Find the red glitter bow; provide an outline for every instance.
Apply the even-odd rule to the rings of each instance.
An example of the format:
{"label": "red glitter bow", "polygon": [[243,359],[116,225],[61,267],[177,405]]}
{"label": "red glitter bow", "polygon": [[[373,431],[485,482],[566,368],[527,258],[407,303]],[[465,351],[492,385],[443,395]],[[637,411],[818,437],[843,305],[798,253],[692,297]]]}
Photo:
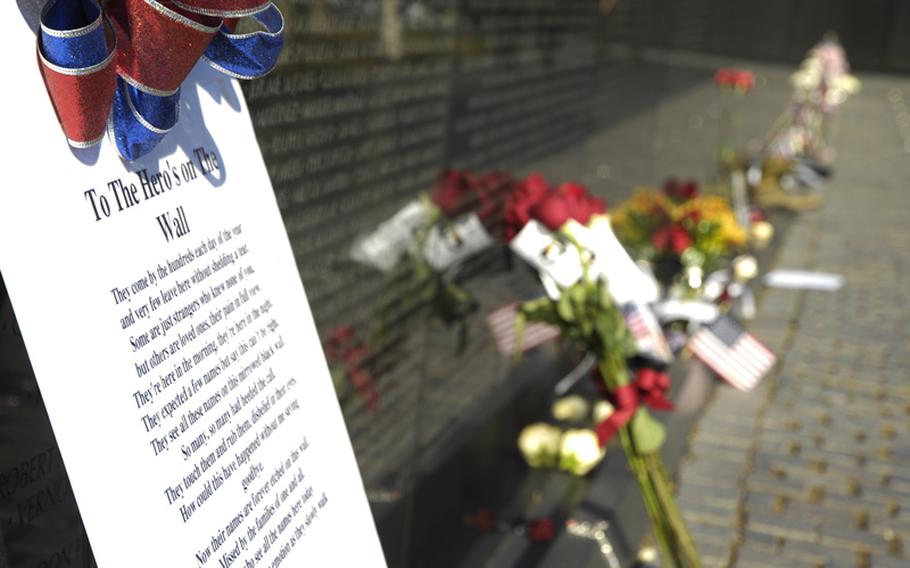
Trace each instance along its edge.
{"label": "red glitter bow", "polygon": [[[268,0],[47,0],[42,16],[38,45],[39,66],[65,134],[73,147],[84,148],[98,143],[108,128],[109,116],[121,156],[131,160],[150,150],[176,124],[179,104],[179,87],[199,60],[204,59],[221,72],[233,77],[250,79],[262,76],[274,67],[283,45],[284,21],[279,10]],[[251,15],[265,30],[243,34],[232,33],[237,18]]]}
{"label": "red glitter bow", "polygon": [[665,397],[670,385],[670,378],[665,372],[661,372],[648,368],[644,368],[637,371],[635,381],[616,390],[610,396],[615,408],[614,412],[597,426],[596,430],[600,446],[604,447],[617,432],[632,419],[639,406],[643,403],[654,410],[667,411],[675,409],[673,403]]}

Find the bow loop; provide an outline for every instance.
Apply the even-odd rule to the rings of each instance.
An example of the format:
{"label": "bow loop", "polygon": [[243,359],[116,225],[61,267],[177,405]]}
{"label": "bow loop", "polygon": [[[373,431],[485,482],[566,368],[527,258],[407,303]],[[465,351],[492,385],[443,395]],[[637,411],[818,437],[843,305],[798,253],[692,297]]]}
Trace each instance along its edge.
{"label": "bow loop", "polygon": [[109,3],[108,8],[121,47],[118,51],[117,62],[118,73],[129,83],[146,92],[160,96],[169,96],[175,92],[204,52],[221,26],[221,20],[210,16],[189,12],[165,0],[117,0]]}
{"label": "bow loop", "polygon": [[666,398],[666,394],[670,386],[669,376],[664,372],[660,372],[653,369],[646,368],[638,370],[636,377],[635,385],[639,393],[646,405],[657,410],[673,410],[674,406],[672,402]]}
{"label": "bow loop", "polygon": [[[635,381],[621,387],[610,393],[609,397],[615,406],[614,412],[599,424],[595,429],[600,444],[603,448],[615,434],[632,419],[642,402],[647,406],[655,410],[668,411],[675,408],[672,402],[665,397],[670,385],[670,379],[666,373],[647,368],[637,370]],[[599,373],[594,374],[602,383]]]}
{"label": "bow loop", "polygon": [[42,11],[38,47],[39,66],[57,115],[68,141],[73,147],[82,148],[97,144],[103,137],[116,87],[114,61],[116,42],[112,27],[95,0],[50,0]]}
{"label": "bow loop", "polygon": [[[42,12],[38,47],[39,65],[60,122],[70,144],[82,148],[98,144],[107,128],[120,155],[131,161],[151,151],[177,123],[181,85],[198,61],[204,59],[230,77],[249,79],[261,77],[274,68],[284,44],[284,20],[278,8],[268,0],[109,0],[102,5],[97,0],[50,0]],[[254,17],[264,30],[246,34],[233,34],[233,17]]]}
{"label": "bow loop", "polygon": [[204,56],[211,66],[225,74],[238,79],[255,79],[263,76],[272,70],[277,63],[284,44],[284,20],[282,14],[274,4],[268,4],[265,9],[252,15],[263,29],[252,33],[238,34],[233,32],[234,27],[233,22],[225,22],[206,50]]}

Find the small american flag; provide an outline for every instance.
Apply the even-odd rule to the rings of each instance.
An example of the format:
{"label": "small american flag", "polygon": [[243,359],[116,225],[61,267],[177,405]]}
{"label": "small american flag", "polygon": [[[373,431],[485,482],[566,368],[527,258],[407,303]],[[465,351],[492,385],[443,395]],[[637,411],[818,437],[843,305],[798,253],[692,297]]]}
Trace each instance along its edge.
{"label": "small american flag", "polygon": [[623,315],[627,325],[635,341],[638,353],[664,363],[671,363],[673,356],[664,336],[663,331],[656,317],[650,308],[633,302],[622,306]]}
{"label": "small american flag", "polygon": [[[504,355],[510,356],[514,354],[516,343],[516,337],[515,322],[519,304],[515,302],[499,308],[487,315],[487,319],[499,351]],[[559,327],[539,322],[528,322],[524,329],[522,343],[522,351],[527,351],[557,338],[560,333]]]}
{"label": "small american flag", "polygon": [[745,331],[739,323],[731,317],[723,315],[713,323],[700,329],[690,340],[689,347],[695,356],[734,387],[745,392],[752,390],[776,363],[775,354],[749,333]]}

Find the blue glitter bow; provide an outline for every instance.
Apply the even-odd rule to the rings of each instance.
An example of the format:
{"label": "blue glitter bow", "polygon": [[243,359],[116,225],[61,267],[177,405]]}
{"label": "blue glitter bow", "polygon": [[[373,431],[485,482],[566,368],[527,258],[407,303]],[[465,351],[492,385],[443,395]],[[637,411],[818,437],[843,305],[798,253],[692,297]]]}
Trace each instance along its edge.
{"label": "blue glitter bow", "polygon": [[[284,19],[279,9],[269,0],[232,0],[231,9],[223,12],[202,6],[207,0],[108,0],[103,10],[97,0],[49,0],[42,12],[38,48],[41,70],[59,118],[70,144],[75,147],[86,147],[99,143],[106,130],[121,156],[130,162],[150,152],[176,124],[179,116],[180,85],[199,58],[228,76],[241,79],[256,79],[274,69],[284,44]],[[225,20],[236,16],[249,17],[256,21],[261,29],[250,33],[235,33],[233,23]]]}

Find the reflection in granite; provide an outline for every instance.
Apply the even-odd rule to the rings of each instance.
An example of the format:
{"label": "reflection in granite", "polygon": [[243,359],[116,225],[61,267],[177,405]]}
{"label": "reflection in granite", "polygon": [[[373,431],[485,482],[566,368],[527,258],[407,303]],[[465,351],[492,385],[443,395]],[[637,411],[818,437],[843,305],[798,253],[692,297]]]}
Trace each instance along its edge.
{"label": "reflection in granite", "polygon": [[43,567],[70,566],[76,568],[95,567],[72,491],[48,419],[3,282],[0,278],[0,410],[0,567],[36,566]]}
{"label": "reflection in granite", "polygon": [[325,339],[335,326],[351,325],[366,337],[381,323],[393,332],[371,345],[381,401],[375,413],[356,400],[344,403],[348,426],[368,492],[385,495],[406,492],[421,463],[433,463],[432,454],[447,451],[446,434],[506,380],[508,367],[494,348],[483,314],[535,290],[530,273],[514,273],[504,264],[502,251],[491,251],[461,267],[456,278],[482,305],[462,323],[446,326],[432,317],[422,289],[405,272],[392,279],[349,260],[350,243],[396,213],[407,201],[428,190],[440,169],[450,166],[478,171],[517,166],[582,140],[591,130],[598,26],[597,5],[587,0],[425,2],[335,2],[313,0],[283,2],[289,22],[288,46],[278,69],[267,78],[243,86],[317,325]]}

